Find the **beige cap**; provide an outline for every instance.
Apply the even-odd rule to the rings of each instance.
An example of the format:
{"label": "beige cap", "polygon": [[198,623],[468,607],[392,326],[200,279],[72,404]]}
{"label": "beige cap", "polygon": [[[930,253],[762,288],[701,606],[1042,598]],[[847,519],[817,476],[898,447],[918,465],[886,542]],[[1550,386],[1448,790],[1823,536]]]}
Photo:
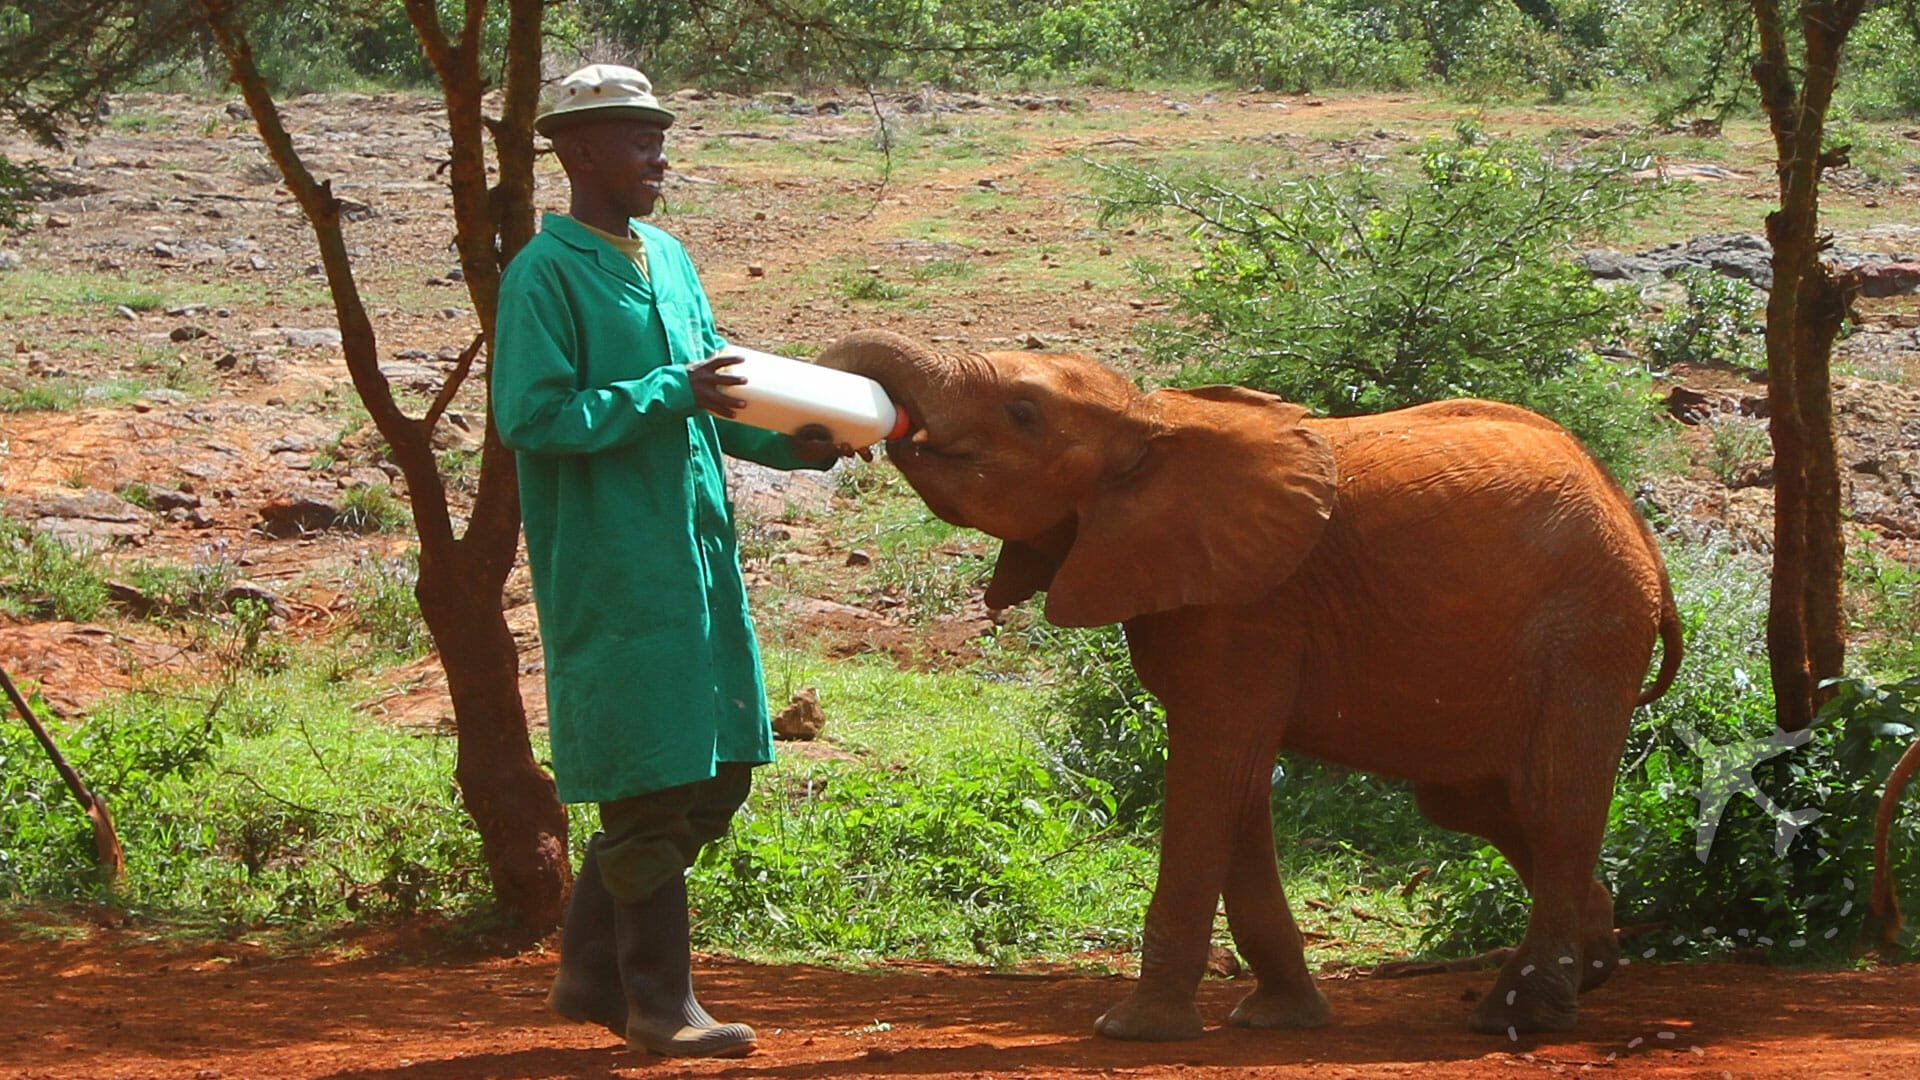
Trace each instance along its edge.
{"label": "beige cap", "polygon": [[535,131],[547,135],[578,120],[628,118],[668,126],[673,123],[674,114],[658,105],[648,78],[636,69],[614,64],[593,64],[575,71],[561,80],[556,99],[534,122]]}

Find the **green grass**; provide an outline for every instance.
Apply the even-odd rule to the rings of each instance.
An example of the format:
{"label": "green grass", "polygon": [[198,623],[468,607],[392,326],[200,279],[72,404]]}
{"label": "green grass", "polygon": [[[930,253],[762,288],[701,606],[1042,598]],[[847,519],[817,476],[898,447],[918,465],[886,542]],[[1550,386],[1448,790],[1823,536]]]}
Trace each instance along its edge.
{"label": "green grass", "polygon": [[105,571],[98,554],[70,549],[50,535],[0,514],[0,611],[17,618],[52,618],[80,622],[89,621],[107,606]]}
{"label": "green grass", "polygon": [[391,558],[363,554],[346,575],[347,597],[355,630],[380,654],[403,662],[424,654],[431,646],[431,639],[414,594],[418,573],[418,553],[410,550],[403,555]]}
{"label": "green grass", "polygon": [[852,301],[888,302],[905,298],[912,292],[907,286],[887,280],[881,273],[876,273],[863,269],[849,269],[841,273],[835,280],[836,289],[842,298]]}
{"label": "green grass", "polygon": [[158,274],[63,273],[29,269],[0,277],[0,301],[16,312],[52,315],[89,314],[111,314],[115,308],[123,306],[137,312],[153,312],[172,305],[169,293],[161,290]]}
{"label": "green grass", "polygon": [[411,510],[405,502],[384,484],[362,484],[348,489],[343,496],[340,508],[340,520],[346,527],[363,532],[396,533],[408,528],[412,521]]}
{"label": "green grass", "polygon": [[1848,545],[1845,589],[1855,664],[1883,677],[1897,677],[1920,669],[1920,569],[1874,550],[1870,535],[1863,530],[1853,535]]}
{"label": "green grass", "polygon": [[[1026,733],[1039,719],[1046,700],[1029,682],[1012,680],[983,681],[973,672],[921,672],[901,669],[885,658],[866,656],[831,661],[800,648],[769,647],[763,663],[770,701],[777,711],[801,688],[815,687],[828,722],[823,736],[827,742],[879,765],[904,765],[919,770],[936,770],[973,757],[998,757],[1013,754],[1027,745]],[[813,766],[788,758],[776,766],[775,772],[805,771]]]}
{"label": "green grass", "polygon": [[109,114],[105,125],[112,131],[124,133],[139,133],[171,131],[177,126],[172,118],[161,114],[136,111],[128,112],[116,112]]}
{"label": "green grass", "polygon": [[112,316],[116,308],[123,306],[141,314],[153,314],[169,308],[196,305],[239,308],[257,306],[265,299],[284,306],[326,307],[330,324],[330,305],[324,284],[303,279],[291,282],[265,282],[224,276],[214,281],[183,283],[177,275],[159,271],[61,272],[25,268],[0,276],[0,309],[20,316],[60,316],[69,315]]}
{"label": "green grass", "polygon": [[[225,687],[165,686],[108,699],[62,736],[69,757],[110,804],[127,854],[128,873],[114,900],[135,915],[230,933],[263,926],[337,923],[351,918],[425,911],[470,912],[481,906],[487,888],[477,838],[458,811],[451,778],[453,741],[385,729],[357,717],[353,704],[369,687],[330,682],[319,667],[297,665],[279,673],[243,675]],[[91,893],[87,853],[53,778],[25,768],[9,770],[0,787],[0,814],[8,859],[0,863],[0,896],[54,898]],[[0,754],[30,761],[14,724],[0,734]]]}

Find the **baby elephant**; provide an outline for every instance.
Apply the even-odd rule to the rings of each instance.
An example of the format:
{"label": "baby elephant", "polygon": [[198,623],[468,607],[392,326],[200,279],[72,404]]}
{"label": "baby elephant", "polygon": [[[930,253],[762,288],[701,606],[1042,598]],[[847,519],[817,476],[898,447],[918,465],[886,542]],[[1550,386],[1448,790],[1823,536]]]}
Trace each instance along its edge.
{"label": "baby elephant", "polygon": [[[888,455],[937,516],[1003,540],[986,601],[1002,608],[1044,591],[1046,618],[1065,627],[1123,623],[1135,671],[1168,712],[1167,798],[1158,882],[1147,914],[1140,978],[1133,992],[1098,1019],[1097,1032],[1121,1039],[1184,1040],[1203,1030],[1195,999],[1217,901],[1223,896],[1233,938],[1259,980],[1228,1022],[1258,1028],[1320,1026],[1330,1013],[1310,975],[1277,872],[1270,813],[1270,770],[1281,749],[1410,781],[1423,814],[1440,825],[1487,838],[1521,874],[1533,901],[1525,937],[1471,1017],[1484,1032],[1570,1030],[1579,992],[1602,982],[1618,962],[1610,894],[1593,876],[1631,710],[1665,692],[1681,659],[1680,629],[1662,556],[1625,494],[1574,438],[1549,420],[1517,407],[1479,400],[1444,401],[1375,416],[1323,419],[1267,394],[1229,386],[1141,393],[1128,379],[1086,357],[1018,352],[940,354],[898,334],[861,330],[831,345],[818,362],[876,378],[915,420],[911,435],[888,443]],[[1657,638],[1663,647],[1659,674],[1642,690]]]}

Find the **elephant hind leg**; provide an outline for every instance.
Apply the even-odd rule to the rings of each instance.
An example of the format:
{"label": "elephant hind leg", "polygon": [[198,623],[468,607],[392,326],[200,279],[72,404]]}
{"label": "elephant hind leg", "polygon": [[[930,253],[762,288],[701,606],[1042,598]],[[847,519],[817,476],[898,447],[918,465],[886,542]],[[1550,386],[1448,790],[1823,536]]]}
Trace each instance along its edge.
{"label": "elephant hind leg", "polygon": [[1621,951],[1614,923],[1614,908],[1610,892],[1600,881],[1592,881],[1583,915],[1583,930],[1580,990],[1585,992],[1603,984],[1620,964]]}
{"label": "elephant hind leg", "polygon": [[[1463,784],[1414,786],[1416,801],[1423,814],[1440,826],[1482,837],[1494,845],[1512,865],[1531,894],[1533,890],[1533,856],[1527,835],[1514,811],[1503,780],[1486,780]],[[1591,880],[1581,914],[1581,991],[1603,984],[1618,965],[1620,951],[1615,937],[1613,899],[1603,883]]]}
{"label": "elephant hind leg", "polygon": [[[1534,900],[1527,933],[1513,952],[1491,992],[1475,1010],[1472,1025],[1476,1030],[1494,1032],[1566,1029],[1571,1026],[1576,1007],[1577,989],[1560,957],[1569,956],[1568,965],[1579,961],[1571,944],[1543,948],[1543,937],[1560,937],[1549,928],[1566,925],[1567,918],[1543,917],[1535,847],[1540,829],[1529,829],[1516,812],[1506,783],[1496,778],[1471,783],[1415,786],[1416,801],[1423,814],[1437,825],[1485,838],[1507,858]],[[1575,914],[1574,922],[1585,921]]]}
{"label": "elephant hind leg", "polygon": [[1595,688],[1595,681],[1563,677],[1550,695],[1517,772],[1507,782],[1514,825],[1523,833],[1530,866],[1523,871],[1533,898],[1526,934],[1489,994],[1474,1010],[1473,1027],[1489,1032],[1570,1030],[1575,1024],[1579,989],[1601,982],[1618,960],[1613,941],[1611,900],[1594,875],[1606,825],[1613,779],[1632,703],[1632,696]]}

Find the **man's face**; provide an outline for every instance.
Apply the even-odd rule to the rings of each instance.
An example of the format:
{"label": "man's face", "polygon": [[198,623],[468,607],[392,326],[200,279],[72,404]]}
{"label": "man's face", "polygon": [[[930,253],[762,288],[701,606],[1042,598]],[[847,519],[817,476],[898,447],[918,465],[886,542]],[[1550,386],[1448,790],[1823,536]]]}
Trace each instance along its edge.
{"label": "man's face", "polygon": [[661,196],[667,162],[664,152],[666,129],[658,124],[635,120],[614,120],[582,126],[565,133],[565,141],[575,145],[561,149],[573,184],[590,183],[607,205],[630,218],[650,214]]}

